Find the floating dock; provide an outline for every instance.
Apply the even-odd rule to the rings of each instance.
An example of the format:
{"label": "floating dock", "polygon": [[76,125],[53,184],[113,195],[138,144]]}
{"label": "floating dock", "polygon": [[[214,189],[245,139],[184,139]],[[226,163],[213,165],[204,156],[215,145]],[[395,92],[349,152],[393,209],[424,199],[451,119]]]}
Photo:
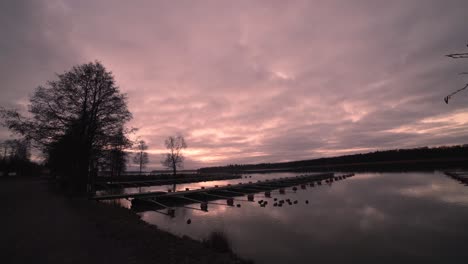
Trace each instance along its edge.
{"label": "floating dock", "polygon": [[[190,204],[199,204],[199,207],[187,207],[196,210],[208,211],[208,205],[210,201],[219,200],[225,200],[225,203],[214,203],[229,206],[241,206],[240,202],[255,202],[255,197],[264,199],[271,198],[273,194],[283,194],[295,192],[300,188],[304,189],[343,180],[355,174],[349,174],[336,176],[332,173],[319,174],[303,175],[294,177],[274,179],[261,181],[222,186],[218,186],[193,190],[189,190],[176,192],[160,193],[152,195],[139,196],[132,199],[132,209],[137,211],[158,210],[167,209],[167,215],[174,216],[175,211],[173,207],[184,206]],[[235,197],[243,197],[241,198],[233,198]]]}

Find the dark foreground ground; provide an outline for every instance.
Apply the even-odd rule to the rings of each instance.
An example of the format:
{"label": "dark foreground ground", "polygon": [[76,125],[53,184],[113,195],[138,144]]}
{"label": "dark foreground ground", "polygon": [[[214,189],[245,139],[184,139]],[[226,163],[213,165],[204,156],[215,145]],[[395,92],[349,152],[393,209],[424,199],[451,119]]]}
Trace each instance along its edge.
{"label": "dark foreground ground", "polygon": [[244,263],[229,254],[222,254],[205,247],[199,242],[186,238],[180,238],[156,228],[141,221],[137,215],[126,209],[111,205],[107,205],[81,198],[67,198],[54,192],[50,186],[45,180],[33,179],[0,179],[0,199],[1,203],[0,226],[0,263],[58,263],[62,264],[73,263],[101,264],[108,263],[116,264],[123,263]]}

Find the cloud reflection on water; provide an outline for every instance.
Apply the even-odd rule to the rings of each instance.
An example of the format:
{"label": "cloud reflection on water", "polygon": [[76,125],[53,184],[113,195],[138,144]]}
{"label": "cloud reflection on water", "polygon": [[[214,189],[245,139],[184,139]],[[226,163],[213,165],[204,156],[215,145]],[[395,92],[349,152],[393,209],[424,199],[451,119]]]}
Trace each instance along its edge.
{"label": "cloud reflection on water", "polygon": [[[203,239],[215,230],[220,230],[226,234],[231,241],[234,250],[242,256],[253,259],[258,263],[307,263],[312,260],[330,263],[341,263],[347,261],[366,263],[383,262],[389,259],[401,263],[419,262],[432,263],[440,262],[445,255],[453,258],[468,255],[462,248],[468,241],[468,232],[465,227],[468,219],[468,203],[459,203],[468,199],[468,189],[439,173],[384,173],[380,174],[364,173],[346,180],[327,185],[312,187],[282,196],[274,194],[273,198],[299,200],[297,205],[278,207],[273,207],[271,200],[266,208],[262,208],[256,203],[243,202],[241,208],[231,208],[219,205],[209,205],[209,213],[182,208],[177,210],[176,217],[172,219],[159,214],[149,212],[141,214],[143,219],[173,233],[190,236],[197,239]],[[184,223],[188,217],[192,219],[191,226]],[[309,200],[309,204],[305,204],[305,199]],[[459,201],[455,203],[447,201]]]}

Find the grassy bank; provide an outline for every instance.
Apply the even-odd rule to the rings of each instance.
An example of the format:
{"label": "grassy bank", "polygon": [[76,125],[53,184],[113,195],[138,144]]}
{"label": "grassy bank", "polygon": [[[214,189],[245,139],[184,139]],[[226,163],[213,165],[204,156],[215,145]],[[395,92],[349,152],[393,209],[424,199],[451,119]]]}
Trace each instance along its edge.
{"label": "grassy bank", "polygon": [[138,216],[126,209],[81,198],[67,198],[54,192],[44,180],[32,179],[1,179],[0,184],[0,197],[4,203],[3,211],[0,224],[5,231],[2,233],[0,259],[5,263],[90,263],[200,263],[246,263],[229,253],[220,253],[208,248],[201,243],[185,237],[181,238],[161,230],[140,220]]}

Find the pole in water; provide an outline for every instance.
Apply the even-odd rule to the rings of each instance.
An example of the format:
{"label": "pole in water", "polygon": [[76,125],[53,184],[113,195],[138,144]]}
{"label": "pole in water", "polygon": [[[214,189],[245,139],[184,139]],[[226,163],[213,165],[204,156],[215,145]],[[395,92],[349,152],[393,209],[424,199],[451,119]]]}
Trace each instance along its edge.
{"label": "pole in water", "polygon": [[171,208],[169,208],[167,209],[167,213],[171,218],[175,217],[175,209]]}
{"label": "pole in water", "polygon": [[208,211],[208,203],[206,202],[202,202],[200,205],[200,209],[204,211]]}

